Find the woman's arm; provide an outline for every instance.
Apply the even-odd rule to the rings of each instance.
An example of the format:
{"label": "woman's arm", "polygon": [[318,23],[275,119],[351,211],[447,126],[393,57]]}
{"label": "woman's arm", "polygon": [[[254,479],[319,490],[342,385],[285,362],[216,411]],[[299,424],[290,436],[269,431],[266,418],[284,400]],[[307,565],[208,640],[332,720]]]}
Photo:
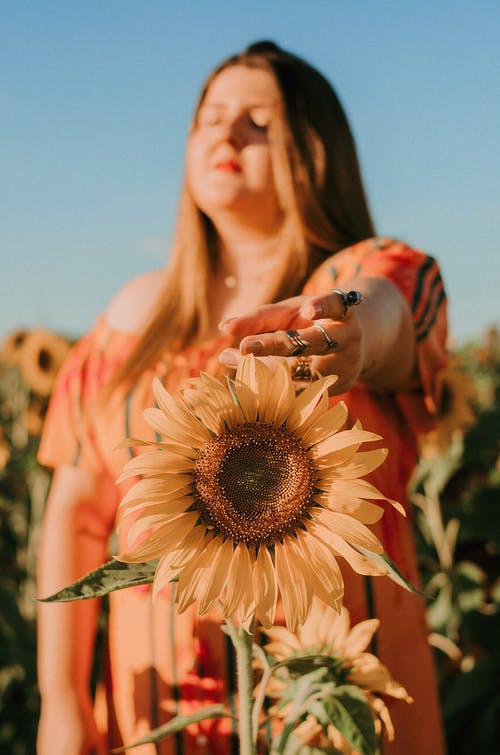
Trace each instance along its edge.
{"label": "woman's arm", "polygon": [[[363,294],[361,305],[346,310],[342,296],[332,291],[319,296],[299,296],[273,304],[263,306],[246,315],[223,322],[220,326],[222,331],[240,339],[240,352],[266,356],[271,355],[290,356],[293,346],[285,330],[297,330],[301,339],[310,344],[302,356],[313,356],[312,366],[324,374],[336,374],[340,377],[331,392],[344,393],[359,380],[372,389],[384,391],[403,390],[411,385],[416,373],[416,350],[414,326],[409,306],[397,287],[387,279],[357,276],[355,283],[342,285],[345,291],[354,288]],[[232,349],[221,356],[227,365],[237,357]],[[335,347],[329,349],[323,329]]]}
{"label": "woman's arm", "polygon": [[[94,752],[104,755],[106,751],[94,723],[89,687],[99,606],[97,599],[70,603],[40,604],[38,624],[38,670],[42,707],[38,738],[38,755],[83,755]],[[111,524],[105,515],[105,501],[115,494],[111,481],[97,477],[81,469],[64,466],[56,470],[47,504],[39,560],[38,591],[39,597],[45,597],[68,585],[104,562],[107,556],[107,543]]]}

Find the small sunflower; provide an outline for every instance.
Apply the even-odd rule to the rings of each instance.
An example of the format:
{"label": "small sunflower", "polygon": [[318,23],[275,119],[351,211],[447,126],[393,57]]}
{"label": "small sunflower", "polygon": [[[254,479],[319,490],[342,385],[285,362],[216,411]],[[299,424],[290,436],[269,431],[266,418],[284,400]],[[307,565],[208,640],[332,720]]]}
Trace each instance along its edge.
{"label": "small sunflower", "polygon": [[22,329],[18,329],[8,334],[4,340],[1,347],[0,356],[1,360],[7,365],[11,366],[19,364],[23,348],[26,342],[29,331]]}
{"label": "small sunflower", "polygon": [[[149,425],[166,440],[160,443],[129,440],[127,445],[145,445],[153,448],[129,461],[118,481],[142,475],[120,502],[120,525],[129,514],[135,516],[128,533],[128,543],[133,549],[117,558],[134,563],[159,558],[153,589],[154,598],[169,581],[178,576],[177,599],[180,613],[197,600],[202,615],[220,601],[224,615],[246,625],[254,615],[268,628],[274,622],[277,599],[280,592],[288,627],[293,629],[308,618],[313,594],[338,610],[343,596],[343,581],[336,557],[343,556],[358,573],[376,575],[388,573],[382,562],[359,551],[382,554],[382,545],[366,525],[379,521],[384,509],[371,501],[387,500],[374,486],[360,478],[380,465],[386,457],[386,449],[359,451],[361,442],[379,440],[380,436],[357,427],[343,431],[348,412],[343,402],[329,408],[328,389],[338,378],[331,376],[314,381],[298,397],[284,359],[273,372],[261,361],[248,354],[242,361],[233,380],[225,385],[205,373],[193,381],[193,387],[183,390],[178,400],[169,394],[156,378],[153,386],[158,408],[147,409],[144,416]],[[401,511],[400,504],[389,501]]]}
{"label": "small sunflower", "polygon": [[[402,685],[395,681],[386,666],[374,655],[366,650],[379,626],[379,619],[364,620],[351,628],[349,611],[343,606],[339,614],[315,598],[310,615],[305,623],[295,633],[278,626],[262,630],[269,640],[263,649],[278,662],[289,660],[296,656],[303,661],[305,657],[328,656],[336,661],[325,672],[324,683],[332,680],[339,684],[357,685],[365,696],[379,735],[384,725],[388,740],[393,741],[395,733],[388,709],[380,694],[411,703],[412,699]],[[326,727],[319,724],[315,717],[305,710],[302,721],[295,730],[295,734],[305,743],[322,747],[334,747],[345,755],[355,755],[355,751],[333,725]],[[266,690],[269,696],[278,699],[286,692],[288,684],[293,681],[284,667],[277,672],[281,675],[272,679]],[[272,709],[284,718],[289,711],[287,707]]]}
{"label": "small sunflower", "polygon": [[51,392],[61,365],[69,350],[71,344],[68,339],[44,329],[37,329],[29,332],[25,340],[20,354],[19,363],[26,384],[33,392],[42,396],[48,396]]}

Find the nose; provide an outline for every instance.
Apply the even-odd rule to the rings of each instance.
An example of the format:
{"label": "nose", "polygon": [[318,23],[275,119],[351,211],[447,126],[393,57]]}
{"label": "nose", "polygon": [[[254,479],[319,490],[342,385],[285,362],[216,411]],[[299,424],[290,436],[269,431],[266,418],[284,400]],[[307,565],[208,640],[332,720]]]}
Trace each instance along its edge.
{"label": "nose", "polygon": [[224,123],[223,132],[223,138],[236,149],[242,149],[247,142],[246,129],[243,117],[235,117],[230,119],[229,119]]}

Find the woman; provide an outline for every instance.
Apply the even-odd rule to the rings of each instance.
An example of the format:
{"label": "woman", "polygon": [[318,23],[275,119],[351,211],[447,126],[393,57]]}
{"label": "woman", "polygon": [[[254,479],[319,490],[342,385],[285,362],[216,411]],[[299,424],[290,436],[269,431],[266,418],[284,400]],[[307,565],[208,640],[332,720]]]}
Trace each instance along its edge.
{"label": "woman", "polygon": [[[171,266],[164,272],[148,273],[126,285],[67,360],[52,400],[39,455],[40,462],[56,468],[47,508],[40,560],[39,594],[50,594],[106,560],[122,489],[113,486],[129,453],[115,448],[126,437],[152,437],[141,411],[153,403],[151,381],[156,374],[173,393],[202,369],[216,375],[233,369],[243,353],[286,356],[298,384],[318,372],[339,374],[334,392],[348,403],[351,418],[380,433],[391,454],[372,479],[385,495],[402,501],[415,456],[414,434],[430,424],[436,393],[436,376],[445,359],[446,315],[443,289],[435,261],[401,243],[375,237],[363,189],[353,139],[340,103],[327,81],[304,61],[265,41],[226,61],[210,76],[201,94],[187,144],[186,173]],[[233,661],[215,614],[197,618],[195,609],[178,616],[168,595],[152,607],[149,589],[137,588],[111,594],[109,622],[110,677],[106,701],[101,695],[95,720],[88,682],[98,609],[97,601],[40,607],[39,670],[42,706],[38,745],[39,755],[77,755],[131,742],[175,713],[232,697]],[[416,700],[412,707],[400,704],[390,711],[397,730],[396,743],[384,747],[384,753],[442,753],[442,745],[432,661],[426,638],[423,601],[382,578],[372,582],[346,569],[346,601],[354,623],[374,612],[382,621],[378,639],[378,654]],[[159,753],[228,753],[237,751],[230,723],[203,722],[176,739],[163,740]],[[399,514],[386,511],[378,531],[389,554],[412,581],[418,580],[409,524]],[[354,308],[360,297],[345,298],[349,289],[360,291],[364,301]],[[154,746],[143,746],[136,753],[154,753]]]}

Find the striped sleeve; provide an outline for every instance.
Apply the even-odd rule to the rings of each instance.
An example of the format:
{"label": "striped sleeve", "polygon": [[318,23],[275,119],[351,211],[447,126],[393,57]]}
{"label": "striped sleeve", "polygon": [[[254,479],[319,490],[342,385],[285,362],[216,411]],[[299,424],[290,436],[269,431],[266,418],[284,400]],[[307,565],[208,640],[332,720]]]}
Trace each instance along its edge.
{"label": "striped sleeve", "polygon": [[444,287],[439,268],[434,258],[429,256],[421,264],[416,277],[414,294],[412,298],[411,307],[415,325],[417,343],[423,341],[430,333],[439,315],[440,310],[446,299]]}
{"label": "striped sleeve", "polygon": [[447,360],[447,303],[445,290],[438,263],[433,257],[402,242],[389,239],[369,239],[339,253],[322,265],[320,274],[323,290],[335,286],[342,287],[344,282],[355,283],[357,276],[383,277],[391,281],[404,296],[411,311],[415,329],[418,368],[426,413],[435,416],[439,399],[440,385],[439,375]]}

